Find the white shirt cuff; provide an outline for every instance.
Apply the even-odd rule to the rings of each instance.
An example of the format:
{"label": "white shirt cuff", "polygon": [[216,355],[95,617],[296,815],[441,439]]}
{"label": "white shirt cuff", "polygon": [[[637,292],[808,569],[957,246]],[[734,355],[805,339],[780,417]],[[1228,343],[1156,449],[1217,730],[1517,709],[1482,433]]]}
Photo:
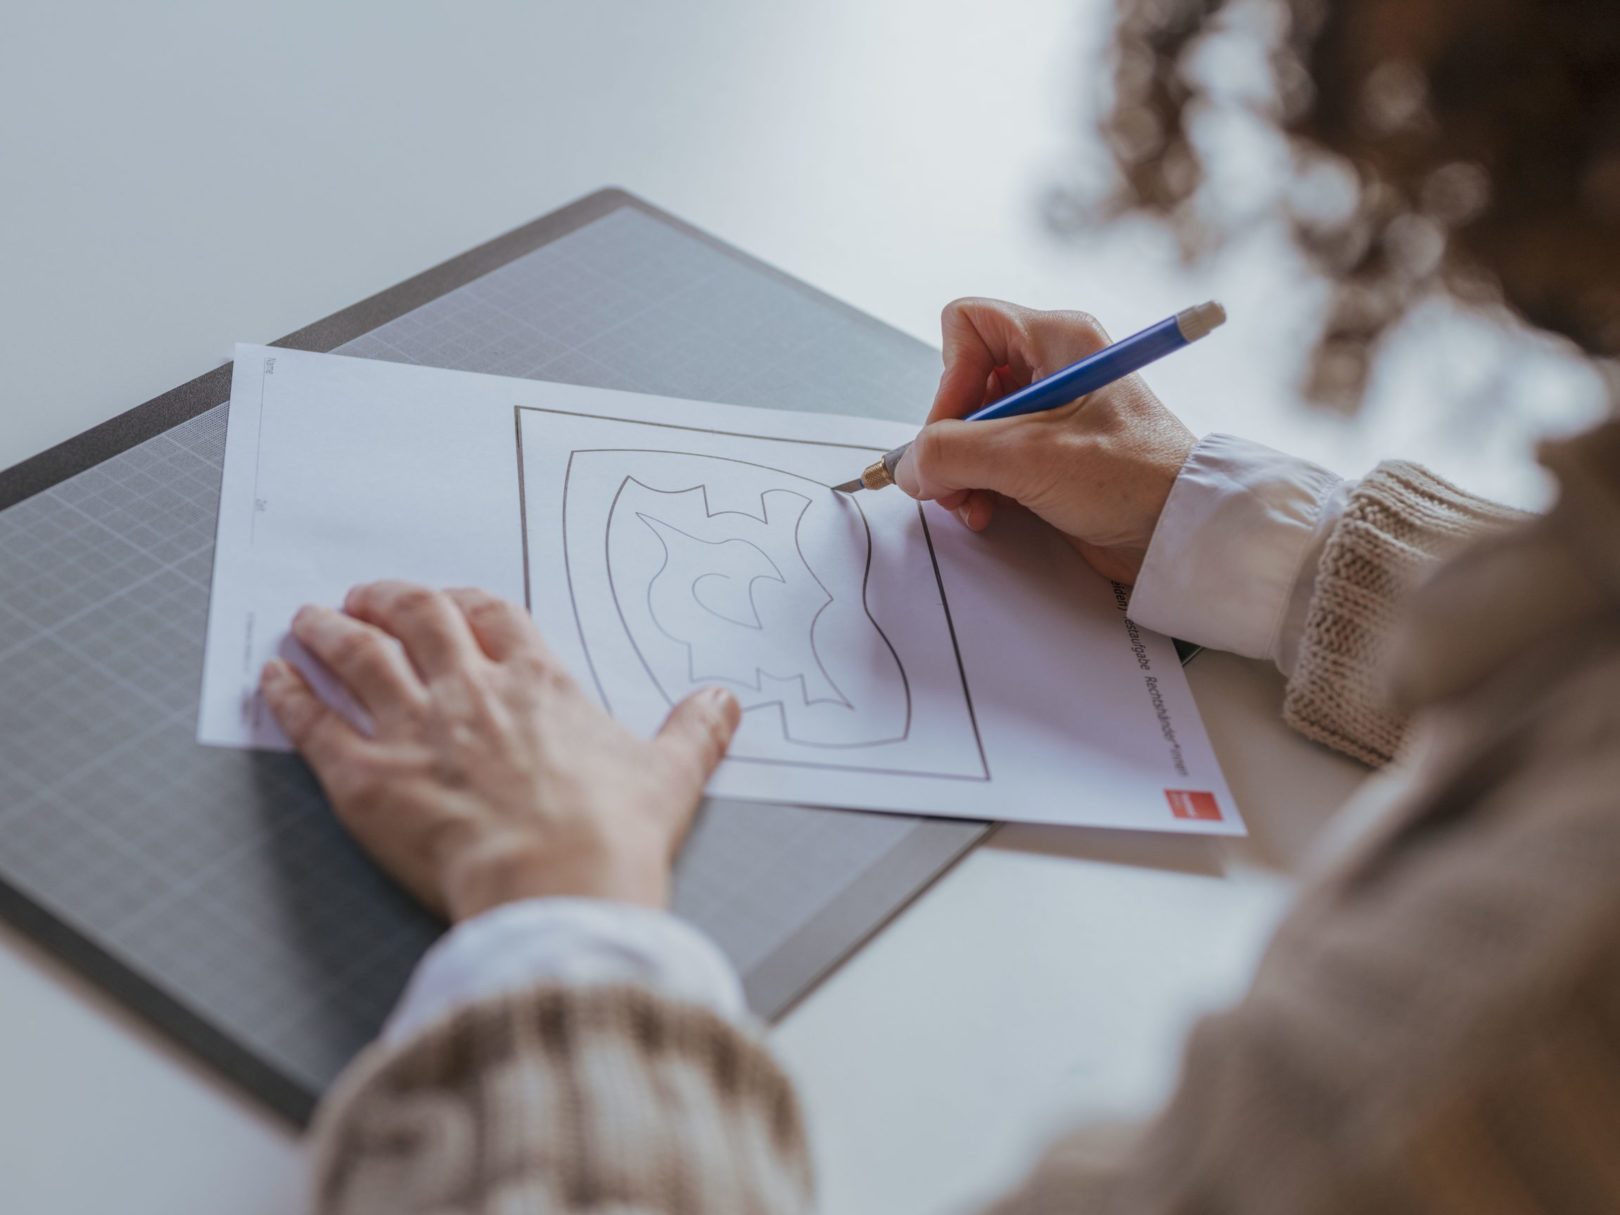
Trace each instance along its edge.
{"label": "white shirt cuff", "polygon": [[1321,551],[1342,510],[1350,485],[1324,468],[1240,438],[1215,433],[1199,441],[1178,476],[1152,538],[1129,604],[1129,616],[1140,626],[1209,647],[1276,662],[1287,673],[1291,673]]}
{"label": "white shirt cuff", "polygon": [[702,1006],[729,1020],[740,1023],[748,1014],[739,976],[719,948],[696,928],[665,911],[602,900],[561,897],[525,900],[498,906],[459,924],[429,950],[417,966],[382,1035],[385,1041],[398,1042],[465,1004],[542,982],[576,985],[638,984],[674,999]]}

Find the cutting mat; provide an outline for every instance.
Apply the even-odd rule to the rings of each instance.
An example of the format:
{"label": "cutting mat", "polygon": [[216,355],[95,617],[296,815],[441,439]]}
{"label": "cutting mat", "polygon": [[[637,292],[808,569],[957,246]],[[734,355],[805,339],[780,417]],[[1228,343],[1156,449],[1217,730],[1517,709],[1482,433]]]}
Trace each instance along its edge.
{"label": "cutting mat", "polygon": [[[229,381],[224,367],[0,475],[0,912],[274,1108],[301,1122],[340,1068],[377,1032],[414,963],[441,930],[373,868],[338,829],[306,768],[295,757],[199,747],[194,734]],[[933,394],[938,354],[620,191],[602,191],[283,339],[282,345],[366,357],[759,406],[914,418]],[[778,1015],[983,834],[980,825],[717,800],[708,804],[678,866],[675,907],[711,934],[739,967],[753,1009],[766,1018]]]}

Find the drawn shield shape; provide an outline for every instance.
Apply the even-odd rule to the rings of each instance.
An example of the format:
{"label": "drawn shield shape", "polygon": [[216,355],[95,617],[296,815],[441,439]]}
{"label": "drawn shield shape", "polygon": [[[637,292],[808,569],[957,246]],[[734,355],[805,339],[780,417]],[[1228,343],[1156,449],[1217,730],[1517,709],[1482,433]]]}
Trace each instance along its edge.
{"label": "drawn shield shape", "polygon": [[858,507],[834,500],[826,487],[791,473],[722,458],[672,453],[666,470],[646,460],[621,479],[609,511],[605,557],[615,611],[648,676],[671,705],[698,687],[717,683],[735,692],[749,720],[775,719],[785,741],[807,747],[856,748],[903,741],[910,731],[912,708],[909,681],[894,647],[870,611],[866,595],[872,560],[871,532]]}

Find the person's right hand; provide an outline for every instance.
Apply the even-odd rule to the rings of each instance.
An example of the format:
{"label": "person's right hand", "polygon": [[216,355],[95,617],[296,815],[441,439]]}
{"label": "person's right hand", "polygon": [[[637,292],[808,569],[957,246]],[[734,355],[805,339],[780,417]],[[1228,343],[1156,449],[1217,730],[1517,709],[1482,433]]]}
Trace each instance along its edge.
{"label": "person's right hand", "polygon": [[1056,527],[1096,571],[1114,581],[1133,584],[1174,480],[1194,445],[1194,436],[1156,397],[1139,376],[1132,375],[1054,411],[969,424],[956,420],[1107,345],[1110,339],[1093,318],[1080,312],[1032,310],[1001,301],[969,298],[951,302],[942,313],[944,372],[928,421],[896,469],[896,483],[915,499],[938,501],[975,532],[989,525],[998,497],[1014,500]]}

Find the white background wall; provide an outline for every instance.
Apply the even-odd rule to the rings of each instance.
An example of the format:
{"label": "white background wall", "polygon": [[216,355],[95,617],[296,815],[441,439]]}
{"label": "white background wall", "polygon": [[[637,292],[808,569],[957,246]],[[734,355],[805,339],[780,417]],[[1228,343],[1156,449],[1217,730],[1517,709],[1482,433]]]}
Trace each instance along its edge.
{"label": "white background wall", "polygon": [[[410,0],[11,4],[0,15],[0,466],[7,465],[216,365],[237,340],[270,340],[604,184],[619,184],[930,342],[942,303],[970,292],[1095,312],[1118,335],[1209,295],[1224,299],[1234,320],[1218,338],[1153,370],[1149,379],[1196,430],[1238,430],[1354,473],[1385,453],[1418,457],[1461,480],[1528,505],[1546,493],[1525,452],[1529,435],[1570,427],[1595,410],[1594,386],[1544,353],[1509,357],[1530,379],[1506,376],[1499,343],[1466,331],[1415,334],[1364,414],[1352,422],[1300,410],[1291,391],[1310,300],[1287,254],[1266,237],[1197,273],[1178,270],[1152,232],[1112,230],[1058,243],[1039,224],[1043,191],[1076,162],[1084,111],[1103,70],[1095,49],[1108,11],[1104,0],[737,0],[432,3]],[[790,1018],[776,1040],[803,1078],[816,1122],[829,1210],[932,1210],[1013,1174],[1041,1128],[1080,1112],[1148,1104],[1174,1076],[1177,1040],[1196,1009],[1239,989],[1303,840],[1359,774],[1274,728],[1275,676],[1214,655],[1192,672],[1218,750],[1257,835],[1246,851],[1216,851],[1204,842],[1008,831],[957,870]],[[297,1206],[297,1149],[285,1131],[10,932],[0,933],[0,1205],[36,1210],[279,1211]],[[1265,154],[1234,148],[1253,182],[1277,171]]]}
{"label": "white background wall", "polygon": [[[1152,381],[1196,429],[1237,429],[1354,471],[1388,452],[1419,456],[1484,489],[1532,502],[1542,493],[1523,456],[1526,432],[1567,427],[1592,409],[1590,385],[1515,387],[1516,409],[1463,390],[1498,381],[1486,344],[1422,340],[1358,422],[1301,414],[1291,391],[1304,324],[1296,271],[1268,240],[1195,275],[1169,267],[1164,241],[1124,230],[1058,243],[1039,224],[1040,196],[1071,164],[1104,69],[1096,50],[1111,8],[1102,0],[830,0],[804,5],[738,0],[438,3],[231,3],[176,0],[160,4],[91,3],[12,6],[0,23],[0,462],[3,466],[207,369],[239,339],[269,340],[602,184],[620,183],[922,338],[935,336],[938,306],[957,294],[993,294],[1041,306],[1085,307],[1119,335],[1207,294],[1220,294],[1234,313],[1218,347],[1158,368]],[[1252,171],[1264,178],[1278,166],[1258,156]]]}

